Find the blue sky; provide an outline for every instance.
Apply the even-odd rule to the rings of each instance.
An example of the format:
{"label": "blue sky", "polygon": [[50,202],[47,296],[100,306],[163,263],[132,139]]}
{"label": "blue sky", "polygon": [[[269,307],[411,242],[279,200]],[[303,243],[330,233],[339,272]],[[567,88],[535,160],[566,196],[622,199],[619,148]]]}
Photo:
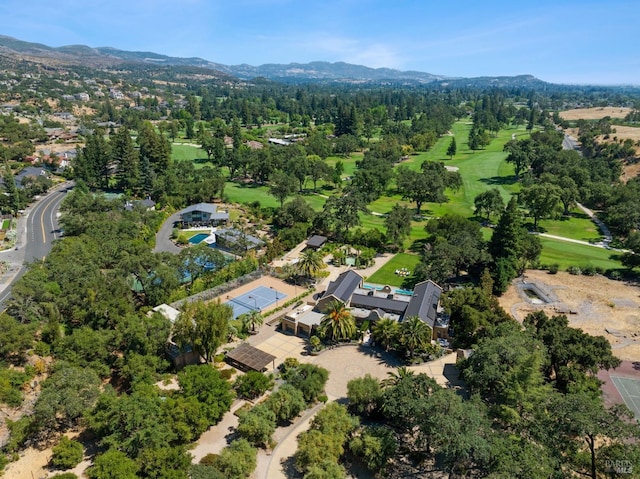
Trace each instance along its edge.
{"label": "blue sky", "polygon": [[640,25],[640,5],[637,0],[539,0],[534,2],[479,0],[437,1],[425,0],[88,0],[1,0],[0,5],[0,34],[54,46],[82,44],[94,47],[109,46],[126,50],[149,51],[174,56],[196,56],[224,64],[304,63],[312,61],[342,61],[374,67],[386,67],[463,77],[530,74],[549,82],[587,84],[640,84],[640,42],[637,31]]}

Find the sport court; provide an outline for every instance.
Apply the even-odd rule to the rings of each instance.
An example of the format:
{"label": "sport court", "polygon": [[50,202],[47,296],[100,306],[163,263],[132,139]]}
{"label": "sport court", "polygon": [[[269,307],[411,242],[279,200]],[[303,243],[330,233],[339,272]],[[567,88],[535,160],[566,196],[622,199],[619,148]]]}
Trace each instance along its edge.
{"label": "sport court", "polygon": [[274,288],[260,285],[249,291],[234,297],[230,295],[226,296],[224,304],[230,305],[233,309],[233,315],[234,319],[253,310],[262,311],[269,306],[275,303],[276,305],[282,300],[287,299],[287,294]]}
{"label": "sport court", "polygon": [[622,397],[626,405],[634,414],[636,418],[640,420],[640,380],[625,377],[610,375],[611,380]]}

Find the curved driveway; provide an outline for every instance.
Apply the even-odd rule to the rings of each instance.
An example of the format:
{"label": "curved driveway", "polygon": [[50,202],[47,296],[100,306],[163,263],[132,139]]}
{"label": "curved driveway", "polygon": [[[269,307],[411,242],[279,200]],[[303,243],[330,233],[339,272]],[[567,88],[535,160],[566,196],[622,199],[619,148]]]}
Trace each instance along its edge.
{"label": "curved driveway", "polygon": [[175,254],[179,253],[182,250],[172,242],[170,238],[174,225],[179,219],[179,213],[175,213],[166,220],[165,220],[156,236],[156,245],[153,252],[167,252]]}

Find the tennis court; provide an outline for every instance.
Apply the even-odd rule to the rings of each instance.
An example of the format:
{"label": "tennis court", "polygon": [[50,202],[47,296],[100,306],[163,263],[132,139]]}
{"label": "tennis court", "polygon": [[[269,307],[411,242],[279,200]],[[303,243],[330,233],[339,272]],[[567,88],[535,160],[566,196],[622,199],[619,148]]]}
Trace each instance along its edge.
{"label": "tennis court", "polygon": [[626,405],[635,415],[636,419],[640,419],[640,380],[611,375],[610,377],[616,388],[622,397]]}
{"label": "tennis court", "polygon": [[248,313],[253,310],[261,311],[265,308],[271,305],[287,298],[287,294],[272,287],[259,286],[251,290],[236,297],[231,297],[227,296],[225,303],[229,305],[233,308],[233,315],[234,319],[243,314]]}

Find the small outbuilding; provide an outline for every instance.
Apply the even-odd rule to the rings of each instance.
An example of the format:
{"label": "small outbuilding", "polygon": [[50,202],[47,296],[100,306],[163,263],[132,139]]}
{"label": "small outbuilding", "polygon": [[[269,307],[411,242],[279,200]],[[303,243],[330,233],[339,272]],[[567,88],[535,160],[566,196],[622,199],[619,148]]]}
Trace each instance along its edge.
{"label": "small outbuilding", "polygon": [[315,249],[316,250],[320,248],[326,243],[328,238],[324,236],[320,235],[313,235],[308,239],[306,244],[307,248]]}
{"label": "small outbuilding", "polygon": [[251,370],[261,372],[267,371],[267,366],[274,361],[276,357],[259,349],[252,346],[247,343],[242,343],[242,344],[227,354],[226,359],[228,363],[237,368],[244,371]]}

